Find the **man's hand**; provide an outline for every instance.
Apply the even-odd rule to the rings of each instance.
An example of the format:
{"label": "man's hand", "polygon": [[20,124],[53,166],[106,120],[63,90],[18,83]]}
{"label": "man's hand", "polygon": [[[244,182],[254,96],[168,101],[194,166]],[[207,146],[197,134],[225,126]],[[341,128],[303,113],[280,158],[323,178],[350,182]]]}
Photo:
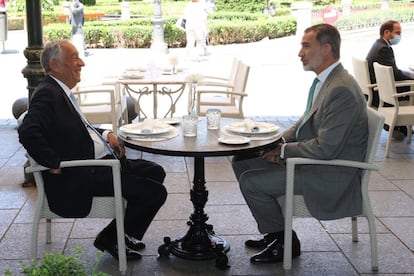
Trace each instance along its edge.
{"label": "man's hand", "polygon": [[49,173],[52,174],[61,174],[61,168],[56,168],[58,169],[49,169]]}
{"label": "man's hand", "polygon": [[110,132],[107,137],[109,145],[114,151],[118,157],[119,158],[123,157],[125,153],[125,149],[123,145],[124,144],[121,144],[117,136],[112,132]]}
{"label": "man's hand", "polygon": [[279,165],[280,163],[281,157],[280,159],[281,149],[283,143],[279,143],[275,148],[269,151],[264,152],[261,156],[262,158],[263,159],[269,162]]}

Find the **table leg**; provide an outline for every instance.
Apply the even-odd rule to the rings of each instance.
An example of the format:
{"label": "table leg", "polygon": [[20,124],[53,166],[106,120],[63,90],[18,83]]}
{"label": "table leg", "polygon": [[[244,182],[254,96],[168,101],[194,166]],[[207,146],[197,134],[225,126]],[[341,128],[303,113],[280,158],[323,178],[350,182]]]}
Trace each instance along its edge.
{"label": "table leg", "polygon": [[205,205],[208,199],[208,192],[205,186],[205,174],[204,157],[195,157],[194,164],[194,177],[193,186],[190,193],[192,202],[194,207],[194,212],[191,214],[190,219],[187,223],[189,225],[189,229],[185,235],[181,238],[173,241],[168,237],[164,237],[164,244],[159,247],[158,252],[160,256],[167,256],[171,253],[178,257],[191,260],[203,260],[216,259],[216,266],[221,269],[224,269],[228,267],[228,259],[226,255],[230,248],[229,242],[220,237],[216,236],[213,230],[213,225],[206,223],[208,217],[204,210]]}

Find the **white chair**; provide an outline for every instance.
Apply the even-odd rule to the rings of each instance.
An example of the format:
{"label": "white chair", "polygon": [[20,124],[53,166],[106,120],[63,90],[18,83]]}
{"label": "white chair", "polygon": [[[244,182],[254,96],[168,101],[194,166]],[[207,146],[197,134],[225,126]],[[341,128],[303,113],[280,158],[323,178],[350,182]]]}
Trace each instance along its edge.
{"label": "white chair", "polygon": [[[279,197],[278,200],[283,209],[285,220],[284,254],[283,265],[284,269],[291,269],[292,257],[292,220],[293,216],[308,217],[312,217],[305,204],[303,196],[293,194],[294,187],[295,166],[300,165],[318,165],[352,167],[362,169],[361,179],[362,209],[360,216],[366,217],[368,221],[371,245],[371,258],[372,270],[377,271],[378,269],[377,242],[375,221],[368,193],[368,187],[370,176],[372,170],[379,170],[378,166],[374,164],[374,160],[384,122],[384,118],[374,109],[368,108],[368,122],[369,132],[366,156],[364,162],[359,162],[347,160],[318,160],[303,158],[289,158],[286,160],[287,168],[286,192],[284,197]],[[358,241],[357,221],[357,217],[352,217],[352,239],[354,242]]]}
{"label": "white chair", "polygon": [[[114,188],[114,197],[94,197],[91,210],[87,218],[116,218],[117,237],[119,260],[119,269],[121,274],[125,274],[127,269],[127,265],[124,228],[124,199],[122,198],[120,168],[120,164],[119,160],[76,160],[72,161],[65,161],[61,162],[60,167],[99,166],[104,166],[111,167],[112,171]],[[25,169],[25,173],[33,173],[37,189],[37,197],[35,211],[33,219],[31,243],[31,255],[33,259],[37,258],[38,231],[39,223],[42,218],[46,218],[46,243],[51,243],[51,219],[63,218],[50,210],[44,188],[44,184],[42,175],[42,171],[49,170],[49,169],[38,164],[28,155],[30,166]]]}
{"label": "white chair", "polygon": [[[221,117],[244,118],[243,107],[243,99],[247,96],[246,89],[250,68],[251,67],[241,62],[238,67],[237,73],[234,86],[224,85],[222,90],[205,89],[202,87],[199,88],[197,83],[197,114],[203,116],[205,115],[208,109],[212,108],[221,109]],[[220,94],[232,98],[231,103],[219,104],[217,103],[213,105],[204,103],[200,100],[203,96],[209,94]]]}
{"label": "white chair", "polygon": [[[392,130],[397,126],[407,126],[407,129],[410,130],[414,122],[414,105],[402,105],[398,99],[399,97],[408,96],[412,99],[414,94],[414,91],[410,91],[402,93],[397,93],[397,87],[402,86],[409,86],[414,84],[414,81],[400,81],[396,83],[394,78],[393,69],[391,66],[385,66],[375,62],[373,63],[377,83],[380,101],[378,110],[385,118],[385,124],[389,125],[389,132],[386,147],[386,157],[389,157],[389,149],[392,138]],[[407,132],[407,143],[411,142],[412,131],[408,131]],[[385,102],[390,105],[385,106]]]}
{"label": "white chair", "polygon": [[[197,83],[197,87],[201,90],[214,90],[216,89],[221,90],[225,89],[229,90],[233,90],[235,83],[239,66],[241,62],[238,58],[234,57],[232,63],[229,76],[225,77],[209,75],[203,75],[201,81]],[[234,103],[233,99],[230,95],[216,94],[203,94],[200,99],[200,104],[205,105],[230,105]]]}
{"label": "white chair", "polygon": [[73,89],[73,93],[77,99],[80,109],[84,115],[91,124],[112,124],[112,131],[116,134],[120,125],[128,123],[128,117],[126,97],[120,93],[122,91],[117,90],[114,85],[101,85],[97,86],[86,86],[84,87],[78,86]]}
{"label": "white chair", "polygon": [[367,60],[358,58],[356,57],[352,57],[353,71],[353,76],[354,76],[362,91],[365,96],[366,94],[367,101],[367,105],[374,108],[372,105],[373,96],[372,93],[372,89],[376,89],[376,84],[371,83],[369,71],[368,64]]}

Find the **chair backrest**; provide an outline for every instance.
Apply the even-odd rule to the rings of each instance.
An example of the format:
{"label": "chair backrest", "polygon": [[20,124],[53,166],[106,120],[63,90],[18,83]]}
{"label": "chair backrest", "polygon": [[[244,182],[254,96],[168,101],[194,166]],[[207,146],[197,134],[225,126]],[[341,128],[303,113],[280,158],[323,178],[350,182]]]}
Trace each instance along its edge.
{"label": "chair backrest", "polygon": [[229,78],[229,82],[230,84],[234,84],[236,80],[238,70],[241,62],[238,58],[234,57],[233,60],[230,72]]}
{"label": "chair backrest", "polygon": [[237,73],[234,86],[234,91],[239,92],[245,92],[249,75],[250,68],[251,67],[246,64],[242,62],[240,62],[237,72]]}
{"label": "chair backrest", "polygon": [[382,65],[376,62],[375,61],[373,65],[377,84],[380,101],[379,109],[381,108],[384,102],[397,106],[398,104],[398,99],[392,96],[397,93],[396,89],[395,80],[393,72],[393,67],[389,66]]}
{"label": "chair backrest", "polygon": [[368,124],[368,132],[369,130],[368,138],[367,151],[365,157],[365,161],[370,163],[374,161],[375,155],[377,151],[381,134],[383,128],[384,122],[384,117],[381,116],[378,112],[371,108],[367,108]]}
{"label": "chair backrest", "polygon": [[352,57],[353,70],[354,74],[353,74],[363,93],[363,94],[367,96],[367,102],[368,106],[372,106],[372,84],[370,78],[368,64],[367,60],[358,58],[356,57]]}

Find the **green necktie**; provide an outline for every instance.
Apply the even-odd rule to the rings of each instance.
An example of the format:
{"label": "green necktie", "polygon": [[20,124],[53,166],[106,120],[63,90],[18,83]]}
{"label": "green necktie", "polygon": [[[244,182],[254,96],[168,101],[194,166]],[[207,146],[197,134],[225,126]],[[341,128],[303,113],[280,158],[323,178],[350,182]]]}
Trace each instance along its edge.
{"label": "green necktie", "polygon": [[303,119],[296,131],[296,138],[298,137],[298,133],[303,124],[303,123],[307,118],[307,116],[312,106],[315,90],[316,87],[319,81],[319,79],[317,78],[315,78],[310,88],[308,96],[306,108],[303,117]]}

